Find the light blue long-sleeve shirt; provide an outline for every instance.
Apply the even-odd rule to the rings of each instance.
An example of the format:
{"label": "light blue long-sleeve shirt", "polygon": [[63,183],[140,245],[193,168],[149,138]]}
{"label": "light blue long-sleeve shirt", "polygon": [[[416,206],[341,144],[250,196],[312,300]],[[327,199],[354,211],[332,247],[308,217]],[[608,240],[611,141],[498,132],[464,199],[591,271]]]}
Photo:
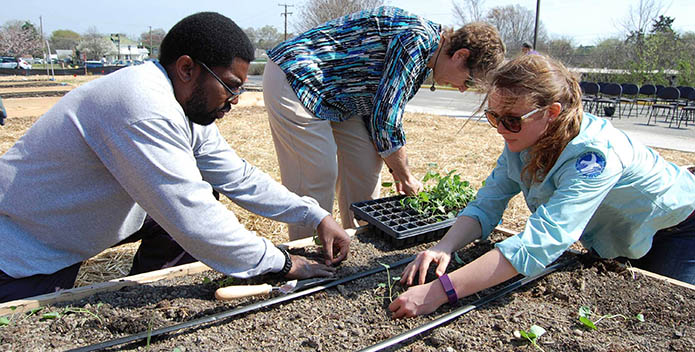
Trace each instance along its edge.
{"label": "light blue long-sleeve shirt", "polygon": [[142,226],[146,213],[150,215],[189,253],[218,271],[241,277],[247,277],[281,269],[285,260],[283,254],[269,241],[244,228],[232,212],[211,196],[214,188],[237,204],[255,213],[275,220],[316,227],[327,214],[312,198],[299,197],[239,157],[224,140],[215,124],[204,126],[191,123],[175,98],[172,85],[163,69],[157,63],[146,64],[120,70],[71,91],[42,116],[0,159],[0,270],[15,278],[51,273],[91,257],[123,240]]}
{"label": "light blue long-sleeve shirt", "polygon": [[653,236],[658,230],[674,226],[686,219],[695,209],[695,177],[686,169],[665,160],[651,149],[630,138],[623,132],[615,128],[607,120],[588,114],[584,114],[580,133],[566,147],[543,181],[527,186],[521,179],[521,172],[528,157],[527,151],[516,153],[505,149],[493,171],[475,198],[460,214],[478,219],[485,239],[499,222],[510,198],[522,191],[527,204],[532,213],[522,232],[495,245],[520,274],[531,275],[538,273],[560,256],[568,247],[578,240],[587,248],[592,248],[604,258],[626,257],[635,259],[644,256],[651,247]]}

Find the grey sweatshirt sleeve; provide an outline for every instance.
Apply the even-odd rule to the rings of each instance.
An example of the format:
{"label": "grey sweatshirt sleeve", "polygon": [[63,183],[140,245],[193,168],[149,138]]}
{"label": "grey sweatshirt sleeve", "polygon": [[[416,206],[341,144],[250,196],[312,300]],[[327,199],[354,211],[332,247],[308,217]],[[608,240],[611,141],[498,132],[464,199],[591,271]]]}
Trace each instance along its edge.
{"label": "grey sweatshirt sleeve", "polygon": [[[248,277],[280,270],[284,262],[284,256],[269,240],[259,237],[244,228],[232,212],[212,197],[212,189],[209,183],[204,181],[196,159],[195,146],[209,136],[194,132],[191,128],[200,127],[176,122],[163,116],[153,116],[147,119],[141,119],[115,131],[102,130],[102,144],[93,146],[98,156],[125,191],[186,250],[192,255],[218,271],[238,277]],[[224,156],[213,159],[207,157],[203,163],[208,168],[217,167],[231,171],[236,176],[243,177],[246,165],[230,149],[226,151],[217,150],[213,154]],[[223,188],[231,190],[236,186],[252,182],[252,176],[250,181],[234,182],[228,180]],[[308,210],[303,221],[314,221]]]}
{"label": "grey sweatshirt sleeve", "polygon": [[193,125],[204,130],[194,135],[202,135],[202,143],[194,143],[197,147],[194,152],[198,167],[202,174],[204,180],[210,183],[213,188],[229,197],[236,204],[256,214],[281,222],[298,224],[302,226],[317,228],[322,219],[331,214],[327,211],[322,209],[314,199],[309,197],[301,197],[292,192],[263,172],[239,157],[226,142],[215,125],[203,127]]}

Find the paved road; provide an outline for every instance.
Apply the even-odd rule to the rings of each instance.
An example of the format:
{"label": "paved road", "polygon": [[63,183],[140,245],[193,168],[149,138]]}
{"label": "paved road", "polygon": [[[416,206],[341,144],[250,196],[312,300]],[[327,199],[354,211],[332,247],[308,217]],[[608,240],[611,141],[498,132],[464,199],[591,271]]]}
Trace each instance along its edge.
{"label": "paved road", "polygon": [[[638,116],[633,116],[629,118],[611,118],[613,125],[627,133],[630,137],[650,146],[691,152],[695,152],[695,126],[692,122],[689,126],[681,125],[681,128],[668,128],[668,123],[664,123],[662,119],[654,125],[653,119],[650,125],[646,125],[648,115],[645,113]],[[439,115],[450,116],[457,118],[469,118],[478,108],[483,97],[481,94],[471,92],[461,93],[457,91],[439,89],[433,92],[423,86],[406,107],[406,111],[426,113]],[[262,76],[249,76],[247,84],[251,89],[260,89],[262,82]],[[480,119],[479,123],[487,123],[485,119]]]}
{"label": "paved road", "polygon": [[[688,127],[682,124],[680,128],[670,127],[660,118],[655,126],[653,118],[649,125],[646,124],[648,116],[646,112],[629,118],[614,118],[610,120],[614,126],[626,132],[630,137],[650,146],[691,152],[695,152],[695,125],[691,123]],[[469,118],[478,107],[482,99],[482,95],[473,92],[461,93],[457,91],[445,90],[439,90],[432,92],[428,89],[421,89],[406,107],[406,111],[427,113],[450,116],[458,118]],[[488,123],[483,118],[479,123]]]}

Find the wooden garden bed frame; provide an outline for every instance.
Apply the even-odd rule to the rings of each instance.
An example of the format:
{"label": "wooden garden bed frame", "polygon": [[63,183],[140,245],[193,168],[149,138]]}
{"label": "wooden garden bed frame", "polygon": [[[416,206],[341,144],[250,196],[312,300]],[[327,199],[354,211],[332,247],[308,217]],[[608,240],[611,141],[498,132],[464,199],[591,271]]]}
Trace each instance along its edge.
{"label": "wooden garden bed frame", "polygon": [[[131,286],[153,282],[160,280],[195,274],[213,269],[200,262],[195,262],[187,264],[116,279],[101,283],[86,286],[63,290],[56,292],[3,303],[0,304],[0,316],[16,313],[27,312],[35,308],[66,301],[74,301],[101,292],[115,291],[127,286]],[[629,267],[626,269],[637,275],[643,275],[667,282],[671,284],[695,290],[695,285],[690,284],[638,268]],[[315,245],[312,237],[284,243],[279,245],[288,249],[297,248],[303,248]],[[363,226],[353,229],[347,229],[346,232],[351,236],[367,231],[369,226]],[[494,230],[510,236],[518,232],[499,226]]]}

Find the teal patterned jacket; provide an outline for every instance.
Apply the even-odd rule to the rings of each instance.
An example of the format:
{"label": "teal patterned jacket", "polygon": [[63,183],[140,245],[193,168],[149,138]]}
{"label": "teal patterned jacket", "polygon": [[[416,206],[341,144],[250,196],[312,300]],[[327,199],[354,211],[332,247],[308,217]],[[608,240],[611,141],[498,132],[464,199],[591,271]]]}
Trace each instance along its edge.
{"label": "teal patterned jacket", "polygon": [[406,103],[413,97],[431,70],[425,66],[437,48],[440,38],[441,26],[395,7],[380,7],[373,10],[358,12],[326,23],[279,44],[268,52],[269,58],[281,67],[286,74],[289,83],[304,106],[320,119],[335,121],[343,121],[353,117],[362,118],[379,153],[385,157],[405,145],[402,117]]}

